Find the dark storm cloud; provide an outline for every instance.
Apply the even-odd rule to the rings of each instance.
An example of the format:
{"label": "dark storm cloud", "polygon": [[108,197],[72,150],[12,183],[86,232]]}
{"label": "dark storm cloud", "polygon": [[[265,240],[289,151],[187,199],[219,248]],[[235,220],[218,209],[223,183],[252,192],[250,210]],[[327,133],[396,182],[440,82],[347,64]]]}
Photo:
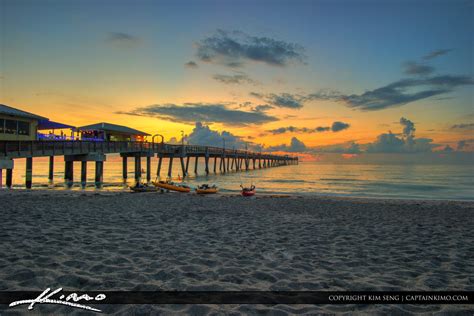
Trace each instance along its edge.
{"label": "dark storm cloud", "polygon": [[428,60],[444,55],[453,50],[451,49],[440,49],[431,52],[424,56],[423,55],[423,59]]}
{"label": "dark storm cloud", "polygon": [[141,107],[128,112],[116,112],[122,114],[134,115],[150,117],[154,117],[175,122],[179,122],[189,124],[193,124],[197,121],[212,123],[222,123],[228,125],[232,125],[241,126],[253,124],[261,124],[279,120],[277,118],[266,114],[262,112],[247,112],[239,110],[230,109],[224,104],[190,103],[185,103],[181,105],[171,104],[158,104]]}
{"label": "dark storm cloud", "polygon": [[236,31],[231,32],[222,30],[218,30],[214,35],[206,38],[197,43],[197,56],[201,61],[225,65],[233,68],[243,66],[245,62],[249,61],[260,62],[273,66],[285,66],[293,62],[303,62],[305,58],[303,54],[303,48],[299,45],[265,37],[250,36],[242,32]]}

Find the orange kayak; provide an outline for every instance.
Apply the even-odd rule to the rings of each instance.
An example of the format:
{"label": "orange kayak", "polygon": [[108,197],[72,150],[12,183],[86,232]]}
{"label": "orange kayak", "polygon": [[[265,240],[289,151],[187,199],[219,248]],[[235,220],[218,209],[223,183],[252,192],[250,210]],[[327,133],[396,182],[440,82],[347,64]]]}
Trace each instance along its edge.
{"label": "orange kayak", "polygon": [[191,189],[189,187],[181,185],[177,185],[175,184],[162,181],[158,181],[160,182],[153,182],[153,183],[155,186],[163,189],[187,193],[185,192],[190,192]]}

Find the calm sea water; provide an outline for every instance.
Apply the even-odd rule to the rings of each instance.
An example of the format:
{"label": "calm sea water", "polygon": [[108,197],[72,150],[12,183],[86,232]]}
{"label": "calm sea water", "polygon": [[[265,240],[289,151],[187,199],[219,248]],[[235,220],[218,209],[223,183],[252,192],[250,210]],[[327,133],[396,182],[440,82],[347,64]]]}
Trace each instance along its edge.
{"label": "calm sea water", "polygon": [[[241,183],[249,185],[251,182],[257,186],[258,192],[269,193],[328,195],[366,197],[425,199],[439,199],[474,200],[474,165],[394,165],[372,164],[330,164],[318,162],[303,162],[298,165],[230,173],[205,176],[202,158],[199,163],[197,176],[194,175],[194,162],[192,158],[189,165],[190,177],[184,181],[192,187],[202,183],[216,183],[223,192],[237,192]],[[104,166],[104,190],[125,190],[122,179],[122,165],[121,158],[117,155],[109,155]],[[35,188],[43,188],[47,186],[48,158],[35,158],[33,164],[33,184]],[[14,175],[13,179],[15,188],[24,187],[25,177],[25,159],[16,159],[15,164]],[[55,164],[55,189],[63,189],[64,163],[62,157],[56,157]],[[89,185],[87,190],[93,190],[94,176],[94,163],[88,163],[88,177]],[[80,163],[75,163],[74,175],[75,181],[75,190],[79,190],[80,172]],[[175,159],[173,163],[173,174],[175,181],[181,172],[179,160]],[[128,182],[132,185],[134,177],[133,170],[134,166],[133,160],[129,159]],[[156,178],[157,160],[155,157],[152,161],[152,179]],[[162,169],[162,177],[165,177],[168,169],[167,161],[165,159]],[[141,166],[146,167],[144,158]],[[5,171],[2,182],[5,183]],[[211,172],[213,167],[211,158]]]}

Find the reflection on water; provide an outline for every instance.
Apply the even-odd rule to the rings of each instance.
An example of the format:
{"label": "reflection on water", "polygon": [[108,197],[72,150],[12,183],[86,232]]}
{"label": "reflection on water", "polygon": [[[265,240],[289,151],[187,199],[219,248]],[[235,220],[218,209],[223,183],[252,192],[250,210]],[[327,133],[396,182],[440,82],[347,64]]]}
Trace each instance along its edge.
{"label": "reflection on water", "polygon": [[[444,199],[465,199],[474,200],[474,165],[390,165],[372,164],[368,165],[340,164],[322,164],[318,162],[305,162],[298,165],[272,168],[246,172],[232,172],[224,175],[211,173],[207,178],[204,174],[204,164],[201,158],[199,162],[198,176],[193,175],[195,161],[191,160],[189,165],[190,177],[185,181],[194,187],[199,183],[215,183],[224,191],[238,191],[240,184],[256,184],[258,192],[273,193],[290,193],[374,197],[409,198]],[[104,189],[112,190],[123,189],[122,172],[122,161],[118,155],[109,155],[104,166]],[[33,165],[33,182],[35,187],[47,187],[48,158],[35,158]],[[15,163],[14,176],[14,187],[23,187],[25,178],[25,159],[16,159]],[[64,163],[62,157],[55,157],[55,179],[56,187],[62,187],[64,172]],[[88,187],[92,188],[94,181],[94,163],[88,163]],[[80,163],[75,163],[74,176],[77,190],[79,186],[80,172]],[[175,159],[173,166],[173,176],[176,181],[178,174],[182,176],[179,163]],[[132,184],[134,179],[132,159],[129,159],[128,183]],[[157,158],[152,160],[152,179],[156,179]],[[168,162],[164,161],[161,173],[162,177],[166,177]],[[213,158],[209,169],[213,170]],[[145,160],[141,166],[146,167]]]}

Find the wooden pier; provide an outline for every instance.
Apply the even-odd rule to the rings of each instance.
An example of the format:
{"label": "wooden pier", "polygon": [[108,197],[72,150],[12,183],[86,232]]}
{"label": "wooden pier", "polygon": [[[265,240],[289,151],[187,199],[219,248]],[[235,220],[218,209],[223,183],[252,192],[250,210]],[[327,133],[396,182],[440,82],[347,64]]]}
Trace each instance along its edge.
{"label": "wooden pier", "polygon": [[141,158],[146,156],[146,181],[151,182],[151,159],[157,156],[158,164],[156,172],[157,178],[162,175],[161,167],[165,158],[169,161],[166,176],[172,178],[173,160],[179,160],[183,178],[189,176],[189,168],[190,158],[194,157],[194,173],[198,174],[198,162],[201,157],[205,165],[205,174],[209,174],[213,163],[212,169],[214,173],[223,173],[234,171],[250,170],[280,166],[298,164],[298,158],[294,157],[261,153],[239,150],[233,150],[215,147],[186,145],[174,145],[162,143],[134,142],[106,141],[0,141],[0,188],[3,182],[3,169],[6,169],[6,184],[7,188],[12,188],[12,178],[15,159],[26,159],[25,182],[26,189],[32,187],[33,157],[49,157],[49,166],[48,181],[53,184],[54,166],[54,156],[64,156],[64,177],[65,185],[70,188],[74,182],[73,166],[75,162],[81,162],[81,187],[86,187],[87,169],[87,162],[95,162],[95,185],[98,189],[103,185],[103,165],[106,160],[106,155],[116,153],[121,154],[123,167],[123,179],[127,181],[127,172],[128,158],[134,159],[135,181],[140,182],[142,173]]}

